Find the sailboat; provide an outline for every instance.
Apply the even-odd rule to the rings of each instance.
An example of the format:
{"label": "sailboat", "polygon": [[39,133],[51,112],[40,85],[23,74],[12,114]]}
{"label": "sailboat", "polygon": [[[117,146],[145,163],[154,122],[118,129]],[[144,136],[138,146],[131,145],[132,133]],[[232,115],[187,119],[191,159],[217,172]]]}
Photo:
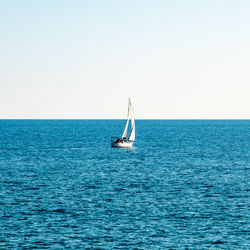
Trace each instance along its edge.
{"label": "sailboat", "polygon": [[[132,147],[133,144],[135,140],[135,124],[134,113],[132,105],[130,100],[129,98],[128,105],[128,109],[127,120],[124,131],[123,132],[122,137],[111,137],[111,147],[128,148]],[[129,125],[129,121],[131,123],[129,136],[127,137]]]}

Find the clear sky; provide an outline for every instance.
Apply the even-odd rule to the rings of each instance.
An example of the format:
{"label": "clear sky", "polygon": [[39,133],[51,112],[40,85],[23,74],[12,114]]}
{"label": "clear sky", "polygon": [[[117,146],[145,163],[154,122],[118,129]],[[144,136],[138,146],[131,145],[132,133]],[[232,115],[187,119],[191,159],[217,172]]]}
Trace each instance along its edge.
{"label": "clear sky", "polygon": [[0,118],[126,118],[128,96],[131,97],[135,112],[136,118],[161,118],[166,119],[193,118],[250,119],[250,0],[128,0],[124,1],[114,0],[44,0],[40,1],[28,0],[0,0]]}

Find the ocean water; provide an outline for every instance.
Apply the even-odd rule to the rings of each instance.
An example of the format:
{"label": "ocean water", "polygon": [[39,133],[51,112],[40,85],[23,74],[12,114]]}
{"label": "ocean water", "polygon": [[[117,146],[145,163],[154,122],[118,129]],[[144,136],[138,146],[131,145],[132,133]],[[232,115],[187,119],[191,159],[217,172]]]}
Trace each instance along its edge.
{"label": "ocean water", "polygon": [[110,136],[121,136],[126,121],[119,120],[0,120],[0,249],[33,248],[113,249],[250,249],[249,228],[249,209],[250,205],[249,194],[250,142],[250,120],[136,120],[136,141],[133,149],[110,148]]}

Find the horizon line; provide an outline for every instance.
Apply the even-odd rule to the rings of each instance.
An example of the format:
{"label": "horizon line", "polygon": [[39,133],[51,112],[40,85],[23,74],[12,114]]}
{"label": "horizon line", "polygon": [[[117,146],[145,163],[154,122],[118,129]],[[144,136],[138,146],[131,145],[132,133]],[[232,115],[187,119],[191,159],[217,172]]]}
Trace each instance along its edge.
{"label": "horizon line", "polygon": [[[126,120],[126,118],[0,118],[0,120]],[[134,120],[250,120],[250,118],[138,118]]]}

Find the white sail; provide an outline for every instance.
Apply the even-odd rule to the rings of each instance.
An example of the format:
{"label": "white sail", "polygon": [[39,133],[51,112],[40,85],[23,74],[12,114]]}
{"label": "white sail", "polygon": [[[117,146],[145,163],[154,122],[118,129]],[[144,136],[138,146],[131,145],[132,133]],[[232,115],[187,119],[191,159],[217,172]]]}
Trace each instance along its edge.
{"label": "white sail", "polygon": [[130,111],[131,123],[131,130],[128,140],[131,141],[135,141],[135,125],[134,114],[131,102],[130,103],[130,98],[129,101],[129,107]]}
{"label": "white sail", "polygon": [[129,121],[130,108],[128,107],[127,121],[126,124],[124,131],[121,138],[122,138],[122,139],[127,137],[127,133]]}

